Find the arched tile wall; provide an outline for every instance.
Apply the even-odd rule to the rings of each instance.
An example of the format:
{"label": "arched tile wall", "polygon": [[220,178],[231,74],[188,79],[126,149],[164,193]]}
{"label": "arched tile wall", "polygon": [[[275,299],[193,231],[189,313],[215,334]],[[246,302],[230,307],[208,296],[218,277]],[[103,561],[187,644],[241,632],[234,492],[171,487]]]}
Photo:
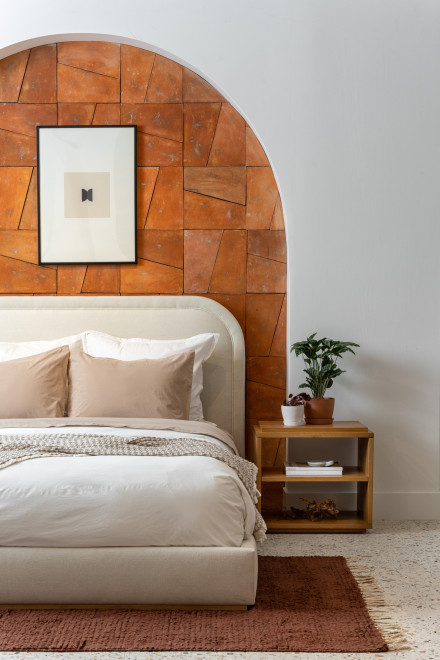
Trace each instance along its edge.
{"label": "arched tile wall", "polygon": [[[232,106],[212,86],[189,69],[153,52],[108,42],[66,42],[31,48],[0,61],[0,294],[84,294],[181,294],[204,295],[219,301],[235,315],[245,332],[247,356],[247,424],[258,418],[278,417],[285,389],[286,331],[286,248],[281,203],[274,177],[264,152],[250,127]],[[36,125],[137,124],[138,133],[137,189],[138,261],[137,265],[38,267],[37,226],[36,129]]]}

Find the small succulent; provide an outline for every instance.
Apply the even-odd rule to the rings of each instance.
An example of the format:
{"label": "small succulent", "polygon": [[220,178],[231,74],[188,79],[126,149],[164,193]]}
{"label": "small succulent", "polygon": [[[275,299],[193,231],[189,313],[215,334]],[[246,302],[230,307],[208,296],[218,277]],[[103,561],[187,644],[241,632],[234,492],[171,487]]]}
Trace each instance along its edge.
{"label": "small succulent", "polygon": [[284,401],[282,405],[287,406],[297,406],[304,405],[304,401],[310,401],[311,397],[307,393],[303,392],[294,396],[293,394],[289,394],[287,398]]}

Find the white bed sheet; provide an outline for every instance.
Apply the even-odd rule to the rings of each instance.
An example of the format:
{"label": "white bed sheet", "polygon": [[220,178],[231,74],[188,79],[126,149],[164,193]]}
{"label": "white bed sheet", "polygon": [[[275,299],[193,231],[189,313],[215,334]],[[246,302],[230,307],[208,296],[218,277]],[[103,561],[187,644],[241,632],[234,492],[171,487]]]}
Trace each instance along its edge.
{"label": "white bed sheet", "polygon": [[[255,508],[248,493],[234,470],[222,462],[209,457],[193,457],[70,456],[31,459],[0,470],[0,546],[81,547],[126,546],[228,546],[239,547],[244,539],[252,535],[255,522]],[[104,427],[94,426],[80,429],[91,433],[138,437],[140,429]],[[144,429],[141,434],[168,437],[197,437],[227,447],[224,443],[208,436]],[[41,428],[8,428],[0,430],[0,435],[24,434],[43,431]],[[78,433],[80,428],[63,428],[63,433]],[[60,429],[48,428],[45,433],[59,433]]]}

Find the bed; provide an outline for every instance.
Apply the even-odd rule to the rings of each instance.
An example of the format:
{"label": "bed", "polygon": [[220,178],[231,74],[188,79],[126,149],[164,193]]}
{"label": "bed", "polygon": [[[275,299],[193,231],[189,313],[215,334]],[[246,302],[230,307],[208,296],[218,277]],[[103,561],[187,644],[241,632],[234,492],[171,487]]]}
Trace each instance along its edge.
{"label": "bed", "polygon": [[[33,478],[45,481],[48,490],[55,473],[53,466],[59,461],[57,474],[62,475],[67,460],[71,466],[82,458],[42,457],[5,468],[0,486],[6,519],[14,532],[3,536],[0,528],[0,603],[4,605],[69,606],[183,607],[188,606],[243,608],[254,603],[257,581],[257,555],[255,538],[243,522],[243,540],[235,532],[203,545],[204,519],[193,516],[194,534],[189,538],[179,531],[180,511],[173,522],[177,535],[166,535],[166,546],[150,535],[137,533],[138,517],[127,523],[130,513],[139,509],[139,492],[117,513],[126,526],[117,533],[96,533],[97,544],[91,545],[91,535],[82,537],[74,523],[65,525],[62,544],[56,535],[45,538],[43,521],[40,534],[35,521],[44,520],[44,503],[37,506],[38,497],[28,496],[29,509],[21,520],[12,485]],[[4,297],[0,299],[0,341],[25,342],[44,339],[48,340],[93,330],[116,336],[171,340],[210,332],[219,333],[218,342],[208,360],[204,363],[202,400],[205,419],[232,435],[239,454],[244,457],[244,340],[239,324],[225,308],[210,299],[189,296],[95,297],[39,297]],[[118,474],[118,456],[105,456],[95,471],[91,456],[83,460],[82,466],[90,466],[90,479],[99,476],[101,484],[113,489],[124,488],[124,470]],[[249,516],[249,503],[243,494],[245,514],[219,506],[215,497],[209,505],[216,511],[217,531],[224,520]],[[170,482],[169,470],[158,482],[169,500],[170,484],[186,481],[187,476],[180,463],[174,466],[175,482]],[[197,487],[205,479],[203,457],[189,473]],[[132,457],[123,464],[139,471],[139,461]],[[140,433],[143,427],[139,421],[135,430],[124,427],[124,434]],[[186,497],[176,486],[176,505]],[[188,503],[193,498],[192,512],[197,508],[195,495],[190,493]],[[218,479],[225,481],[224,471],[232,470],[227,464]],[[146,491],[140,494],[147,502],[152,494]],[[65,515],[62,509],[56,513],[61,521]],[[183,456],[165,461],[182,461],[187,457]],[[72,488],[72,479],[66,477],[67,485]],[[175,542],[183,538],[186,543],[179,545]],[[78,491],[84,491],[84,480]]]}

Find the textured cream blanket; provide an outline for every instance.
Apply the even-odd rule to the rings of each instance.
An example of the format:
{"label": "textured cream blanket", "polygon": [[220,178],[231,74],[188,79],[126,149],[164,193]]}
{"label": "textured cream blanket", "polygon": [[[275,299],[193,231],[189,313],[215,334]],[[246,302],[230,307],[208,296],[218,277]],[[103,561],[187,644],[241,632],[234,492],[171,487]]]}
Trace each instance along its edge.
{"label": "textured cream blanket", "polygon": [[185,433],[206,435],[217,439],[229,446],[234,452],[238,453],[232,436],[212,422],[155,418],[132,418],[98,417],[52,417],[48,418],[40,418],[0,419],[0,429],[13,428],[39,428],[82,427],[103,427],[175,431]]}
{"label": "textured cream blanket", "polygon": [[[259,494],[256,487],[257,468],[254,464],[232,453],[227,449],[197,438],[168,438],[146,437],[141,434],[137,437],[122,437],[108,434],[84,432],[73,435],[61,432],[49,435],[37,432],[25,435],[13,434],[14,435],[2,434],[0,438],[0,469],[26,460],[51,456],[117,455],[134,456],[207,456],[221,461],[234,469],[255,504],[257,503]],[[266,526],[261,515],[257,509],[254,535],[257,541],[263,541],[265,534]],[[12,428],[12,424],[6,425],[3,419],[2,427]]]}

